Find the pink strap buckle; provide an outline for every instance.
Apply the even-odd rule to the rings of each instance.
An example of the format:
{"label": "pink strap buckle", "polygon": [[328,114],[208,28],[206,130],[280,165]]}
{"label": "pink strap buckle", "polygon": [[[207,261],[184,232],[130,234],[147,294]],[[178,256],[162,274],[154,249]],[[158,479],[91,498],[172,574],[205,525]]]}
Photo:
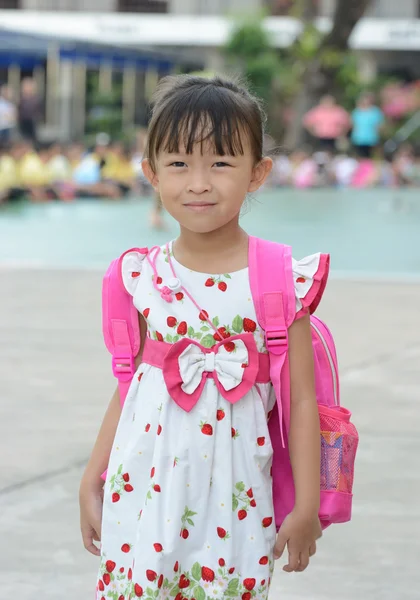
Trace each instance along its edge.
{"label": "pink strap buckle", "polygon": [[265,334],[265,340],[267,349],[271,352],[275,354],[281,354],[287,350],[288,346],[288,331],[286,327],[281,327],[271,328],[267,327]]}
{"label": "pink strap buckle", "polygon": [[125,356],[115,356],[115,354],[112,358],[112,367],[113,375],[121,381],[127,381],[132,379],[134,375],[135,371],[135,363],[133,355]]}

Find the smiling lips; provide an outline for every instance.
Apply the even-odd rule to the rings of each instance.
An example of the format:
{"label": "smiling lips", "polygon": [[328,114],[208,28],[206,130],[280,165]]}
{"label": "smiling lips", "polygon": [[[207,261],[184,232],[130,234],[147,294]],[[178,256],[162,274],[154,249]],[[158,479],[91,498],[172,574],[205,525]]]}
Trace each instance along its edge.
{"label": "smiling lips", "polygon": [[206,202],[192,202],[184,204],[184,206],[191,210],[195,212],[203,212],[216,205],[214,204],[216,203]]}

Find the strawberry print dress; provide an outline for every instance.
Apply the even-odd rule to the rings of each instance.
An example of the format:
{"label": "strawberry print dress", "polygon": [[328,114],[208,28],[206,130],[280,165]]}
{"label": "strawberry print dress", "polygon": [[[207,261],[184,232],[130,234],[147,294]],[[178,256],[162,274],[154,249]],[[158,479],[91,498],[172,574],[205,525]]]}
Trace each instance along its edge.
{"label": "strawberry print dress", "polygon": [[[274,567],[273,552],[276,537],[271,480],[272,449],[267,423],[276,400],[270,383],[250,383],[245,375],[254,351],[265,355],[264,335],[258,325],[251,292],[247,268],[233,273],[215,275],[192,271],[176,261],[172,254],[172,245],[161,248],[127,252],[122,263],[123,282],[148,326],[147,343],[181,350],[171,358],[168,374],[152,360],[140,364],[127,395],[113,445],[104,492],[101,557],[96,600],[130,600],[141,598],[148,600],[219,600],[223,598],[266,600]],[[315,254],[301,261],[293,261],[297,316],[304,315],[313,299],[322,293],[327,275],[322,254]],[[242,386],[244,392],[241,398],[229,396]],[[217,374],[212,378],[202,376],[212,371]]]}

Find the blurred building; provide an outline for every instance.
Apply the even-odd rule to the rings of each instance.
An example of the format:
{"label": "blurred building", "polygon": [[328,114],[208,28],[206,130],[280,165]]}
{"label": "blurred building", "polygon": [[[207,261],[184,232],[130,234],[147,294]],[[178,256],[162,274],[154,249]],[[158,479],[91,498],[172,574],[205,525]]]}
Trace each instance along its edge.
{"label": "blurred building", "polygon": [[[294,0],[0,0],[0,9],[62,11],[108,12],[112,11],[138,13],[157,13],[206,15],[225,14],[239,10],[243,12],[257,9],[262,7],[267,8],[273,16],[288,16],[293,8]],[[368,12],[367,16],[377,18],[416,19],[420,17],[420,0],[373,0],[372,6]],[[319,16],[330,16],[334,10],[335,0],[318,0]]]}
{"label": "blurred building", "polygon": [[[225,44],[235,20],[225,15],[247,15],[265,7],[270,15],[264,22],[276,48],[285,48],[292,44],[302,27],[293,10],[297,0],[0,0],[0,83],[7,79],[17,90],[22,76],[35,75],[46,95],[46,126],[66,137],[84,132],[83,111],[87,71],[98,70],[102,90],[109,91],[111,82],[117,80],[123,88],[125,123],[143,122],[150,93],[159,77],[179,67],[185,71],[205,69],[213,71],[223,69],[223,58],[219,48]],[[370,8],[353,33],[350,42],[359,57],[360,70],[367,82],[380,74],[393,75],[407,81],[420,78],[420,0],[373,0]],[[337,0],[314,0],[318,16],[317,25],[323,31],[328,31]],[[77,100],[70,102],[72,96],[78,96]]]}
{"label": "blurred building", "polygon": [[260,0],[142,0],[0,0],[0,8],[55,11],[59,10],[66,11],[105,12],[113,11],[137,13],[164,13],[187,14],[224,14],[228,11],[241,10],[251,10],[258,9],[261,5]]}

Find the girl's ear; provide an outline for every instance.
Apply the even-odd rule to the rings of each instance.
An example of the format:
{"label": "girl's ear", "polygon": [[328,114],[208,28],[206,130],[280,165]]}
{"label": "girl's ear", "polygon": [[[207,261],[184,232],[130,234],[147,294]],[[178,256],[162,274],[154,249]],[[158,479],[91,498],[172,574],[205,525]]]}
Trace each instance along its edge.
{"label": "girl's ear", "polygon": [[272,170],[273,164],[272,158],[265,157],[253,168],[252,177],[248,188],[248,192],[253,192],[259,189],[263,185]]}
{"label": "girl's ear", "polygon": [[141,165],[142,163],[142,167],[143,173],[149,182],[156,191],[158,191],[158,182],[159,184],[158,178],[156,174],[153,170],[148,159],[143,159]]}

